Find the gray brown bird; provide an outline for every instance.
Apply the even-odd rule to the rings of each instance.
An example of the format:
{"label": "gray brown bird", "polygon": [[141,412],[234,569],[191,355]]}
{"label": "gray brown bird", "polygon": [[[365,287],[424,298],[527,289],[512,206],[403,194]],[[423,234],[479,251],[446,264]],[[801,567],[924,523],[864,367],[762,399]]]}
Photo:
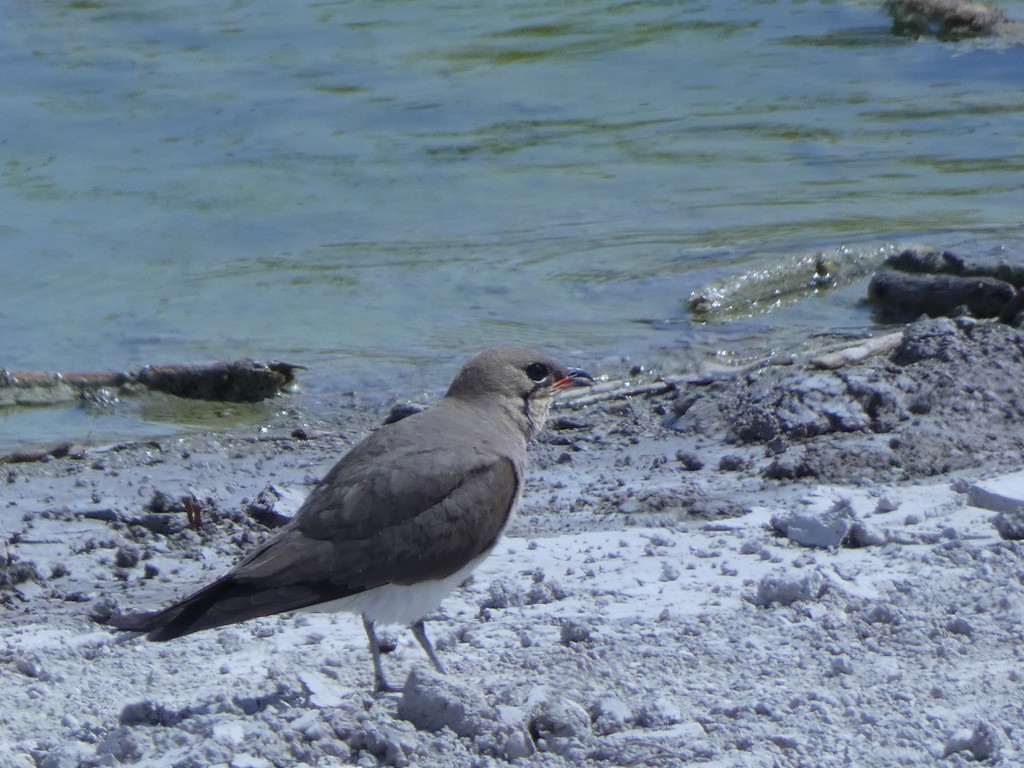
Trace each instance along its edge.
{"label": "gray brown bird", "polygon": [[164,641],[206,629],[303,608],[361,613],[373,660],[376,691],[393,691],[384,678],[376,623],[409,625],[435,668],[444,671],[426,635],[423,619],[489,555],[511,519],[523,491],[528,441],[543,427],[554,394],[571,387],[592,385],[592,376],[525,347],[485,349],[465,363],[438,405],[380,428],[354,447],[325,475],[293,518],[278,533],[222,577],[161,611],[114,617],[112,624],[122,630],[145,633],[149,640]]}

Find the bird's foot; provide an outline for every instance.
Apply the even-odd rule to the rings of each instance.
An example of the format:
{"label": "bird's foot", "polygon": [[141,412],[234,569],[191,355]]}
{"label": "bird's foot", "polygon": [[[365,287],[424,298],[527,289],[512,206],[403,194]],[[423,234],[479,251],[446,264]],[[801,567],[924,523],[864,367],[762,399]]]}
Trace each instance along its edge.
{"label": "bird's foot", "polygon": [[382,677],[378,677],[375,679],[374,690],[375,695],[380,694],[402,693],[404,689],[402,687],[394,686],[387,682],[387,680]]}

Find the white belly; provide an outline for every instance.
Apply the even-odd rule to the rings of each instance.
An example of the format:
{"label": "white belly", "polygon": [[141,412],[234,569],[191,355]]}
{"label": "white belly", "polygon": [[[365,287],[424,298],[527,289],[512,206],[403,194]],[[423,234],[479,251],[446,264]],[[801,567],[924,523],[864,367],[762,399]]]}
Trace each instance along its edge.
{"label": "white belly", "polygon": [[344,611],[364,615],[376,624],[398,624],[409,626],[437,609],[444,598],[467,579],[471,573],[488,555],[488,551],[471,561],[457,572],[443,579],[431,580],[408,586],[388,584],[353,595],[311,606],[303,611],[326,612]]}

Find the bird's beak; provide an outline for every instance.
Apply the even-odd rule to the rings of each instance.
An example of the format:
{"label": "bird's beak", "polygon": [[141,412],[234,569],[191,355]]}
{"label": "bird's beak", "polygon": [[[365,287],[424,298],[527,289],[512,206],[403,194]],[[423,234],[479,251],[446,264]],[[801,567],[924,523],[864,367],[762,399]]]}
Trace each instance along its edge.
{"label": "bird's beak", "polygon": [[588,387],[594,385],[594,378],[588,373],[580,369],[572,368],[568,368],[568,375],[554,383],[553,390],[557,392],[575,387]]}

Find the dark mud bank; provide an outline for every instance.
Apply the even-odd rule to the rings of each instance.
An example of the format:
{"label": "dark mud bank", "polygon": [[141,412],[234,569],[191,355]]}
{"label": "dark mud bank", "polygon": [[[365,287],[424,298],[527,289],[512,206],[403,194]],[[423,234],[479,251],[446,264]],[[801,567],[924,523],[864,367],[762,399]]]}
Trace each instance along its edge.
{"label": "dark mud bank", "polygon": [[916,322],[907,326],[901,343],[891,354],[835,371],[811,370],[801,366],[776,366],[679,394],[667,423],[678,430],[712,434],[725,443],[762,446],[770,459],[763,466],[764,476],[777,479],[809,478],[827,482],[894,481],[927,477],[979,466],[1015,466],[1020,463],[1024,441],[1020,428],[1024,415],[1024,332],[1000,323],[941,318]]}

